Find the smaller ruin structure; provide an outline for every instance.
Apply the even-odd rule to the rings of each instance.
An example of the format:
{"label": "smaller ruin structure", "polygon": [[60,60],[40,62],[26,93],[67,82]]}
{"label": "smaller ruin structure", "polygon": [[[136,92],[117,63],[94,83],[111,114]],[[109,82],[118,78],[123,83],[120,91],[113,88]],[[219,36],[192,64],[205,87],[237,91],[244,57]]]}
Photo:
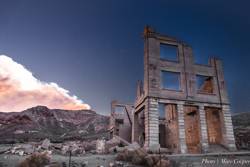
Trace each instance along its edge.
{"label": "smaller ruin structure", "polygon": [[133,105],[131,104],[120,103],[117,101],[112,101],[111,104],[111,109],[110,124],[109,128],[110,134],[110,138],[117,136],[125,140],[126,141],[131,143],[132,141],[132,115]]}

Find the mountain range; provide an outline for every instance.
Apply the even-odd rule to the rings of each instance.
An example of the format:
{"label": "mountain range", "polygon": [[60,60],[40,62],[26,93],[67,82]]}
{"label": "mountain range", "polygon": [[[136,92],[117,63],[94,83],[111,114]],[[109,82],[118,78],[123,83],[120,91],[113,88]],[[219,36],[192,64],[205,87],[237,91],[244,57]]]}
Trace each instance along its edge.
{"label": "mountain range", "polygon": [[107,132],[109,122],[109,118],[110,117],[98,114],[94,111],[90,110],[73,110],[50,109],[44,106],[35,106],[37,107],[30,108],[21,112],[0,112],[0,143],[26,142],[31,141],[41,141],[42,139],[49,138],[53,142],[60,142],[66,140],[89,139],[104,137],[107,137],[108,133]]}
{"label": "mountain range", "polygon": [[232,118],[234,128],[234,132],[236,143],[237,148],[240,149],[250,150],[250,112],[244,112],[246,113],[241,113],[233,115]]}

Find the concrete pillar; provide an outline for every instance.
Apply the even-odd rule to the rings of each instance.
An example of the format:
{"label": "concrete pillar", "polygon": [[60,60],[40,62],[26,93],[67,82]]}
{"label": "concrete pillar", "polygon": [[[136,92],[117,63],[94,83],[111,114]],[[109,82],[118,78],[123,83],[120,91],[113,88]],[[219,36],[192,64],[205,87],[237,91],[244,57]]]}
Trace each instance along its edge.
{"label": "concrete pillar", "polygon": [[215,67],[216,72],[218,81],[218,89],[220,90],[218,90],[220,93],[220,97],[221,103],[227,103],[225,104],[229,103],[228,94],[227,95],[226,85],[223,72],[223,68],[222,61],[218,59],[213,59],[210,61],[214,61],[213,64]]}
{"label": "concrete pillar", "polygon": [[159,145],[159,118],[158,107],[158,103],[157,99],[152,98],[148,98],[148,105],[146,106],[145,115],[145,146],[148,147],[152,146]]}
{"label": "concrete pillar", "polygon": [[183,104],[178,104],[177,107],[178,114],[178,118],[179,134],[179,144],[180,152],[183,153],[187,153],[187,148],[185,136],[185,132],[184,117],[184,108]]}
{"label": "concrete pillar", "polygon": [[233,128],[231,115],[230,110],[230,106],[228,105],[222,105],[222,109],[224,125],[223,135],[225,143],[225,145],[229,150],[234,151],[236,150],[235,140]]}
{"label": "concrete pillar", "polygon": [[185,79],[182,84],[185,85],[186,95],[187,95],[187,99],[191,99],[192,100],[196,94],[196,89],[195,91],[196,83],[196,74],[195,69],[193,63],[194,65],[193,55],[191,46],[189,46],[185,45],[184,47],[183,45],[184,55],[183,59],[184,59],[183,63],[185,63],[184,68],[182,73],[185,75]]}
{"label": "concrete pillar", "polygon": [[201,137],[201,144],[202,152],[204,153],[208,152],[208,146],[209,148],[208,141],[208,136],[207,127],[206,116],[204,108],[204,105],[200,104],[202,105],[199,105],[199,109],[200,121],[200,129],[201,135],[200,133]]}

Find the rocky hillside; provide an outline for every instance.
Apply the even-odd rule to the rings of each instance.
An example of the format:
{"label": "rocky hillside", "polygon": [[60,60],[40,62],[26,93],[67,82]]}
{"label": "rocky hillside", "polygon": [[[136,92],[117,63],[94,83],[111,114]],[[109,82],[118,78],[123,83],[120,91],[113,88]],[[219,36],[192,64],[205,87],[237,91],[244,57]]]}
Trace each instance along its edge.
{"label": "rocky hillside", "polygon": [[39,141],[45,138],[48,138],[54,142],[58,142],[66,140],[87,139],[97,138],[102,136],[106,136],[108,127],[109,117],[97,114],[96,112],[89,110],[80,110],[74,111],[54,109],[49,109],[44,106],[38,106],[26,110],[21,112],[17,112],[7,113],[0,112],[0,143],[24,142],[31,141]]}
{"label": "rocky hillside", "polygon": [[250,150],[250,112],[246,113],[240,113],[232,116],[232,119],[234,127],[234,131],[235,135],[236,143],[238,149],[243,149]]}

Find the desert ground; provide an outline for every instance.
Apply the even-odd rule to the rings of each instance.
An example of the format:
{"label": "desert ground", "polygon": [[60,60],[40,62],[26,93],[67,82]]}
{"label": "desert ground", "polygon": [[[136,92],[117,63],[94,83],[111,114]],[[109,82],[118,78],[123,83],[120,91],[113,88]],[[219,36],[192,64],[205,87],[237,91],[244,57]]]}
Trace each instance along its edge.
{"label": "desert ground", "polygon": [[[114,161],[115,157],[115,155],[85,155],[83,156],[72,156],[71,159],[71,166],[74,167],[79,167],[86,166],[90,167],[105,166],[103,167],[109,166],[110,163]],[[7,155],[5,154],[1,154],[0,157],[0,167],[13,167],[17,166],[22,160],[29,156],[10,155],[12,154]],[[69,158],[68,156],[58,155],[52,155],[51,158],[51,162],[56,162],[62,165],[65,164],[67,167],[69,163]]]}

